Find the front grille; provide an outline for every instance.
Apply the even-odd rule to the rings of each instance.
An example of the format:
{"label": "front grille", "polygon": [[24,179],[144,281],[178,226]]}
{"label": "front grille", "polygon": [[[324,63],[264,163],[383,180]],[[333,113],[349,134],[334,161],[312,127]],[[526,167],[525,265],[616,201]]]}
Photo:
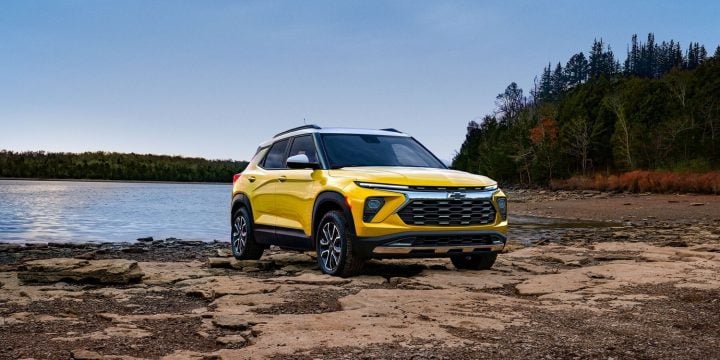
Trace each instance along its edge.
{"label": "front grille", "polygon": [[397,213],[404,222],[409,225],[424,225],[451,226],[474,225],[485,225],[494,223],[496,214],[495,208],[490,200],[482,199],[425,199],[421,200],[412,200]]}
{"label": "front grille", "polygon": [[487,234],[471,234],[467,235],[425,235],[404,237],[400,240],[396,241],[414,247],[427,247],[450,246],[466,246],[489,245],[493,245],[493,241],[503,241],[503,239],[497,235]]}

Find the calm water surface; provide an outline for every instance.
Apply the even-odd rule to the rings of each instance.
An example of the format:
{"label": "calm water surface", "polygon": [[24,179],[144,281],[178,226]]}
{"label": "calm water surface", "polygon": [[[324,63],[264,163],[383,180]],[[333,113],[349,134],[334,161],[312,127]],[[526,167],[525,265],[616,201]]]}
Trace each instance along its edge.
{"label": "calm water surface", "polygon": [[225,241],[229,239],[229,209],[231,185],[99,182],[0,180],[0,242],[112,242],[133,241],[139,237],[152,236],[157,239],[172,237],[191,240],[211,241],[215,239]]}

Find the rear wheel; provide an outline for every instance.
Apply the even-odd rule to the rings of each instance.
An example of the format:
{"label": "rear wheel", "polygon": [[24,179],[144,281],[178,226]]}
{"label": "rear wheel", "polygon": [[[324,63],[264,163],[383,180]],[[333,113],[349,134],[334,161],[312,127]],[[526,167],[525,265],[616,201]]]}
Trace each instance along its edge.
{"label": "rear wheel", "polygon": [[491,268],[495,262],[497,257],[497,252],[490,252],[492,253],[482,254],[462,255],[450,257],[454,266],[458,269],[483,270],[487,270]]}
{"label": "rear wheel", "polygon": [[232,253],[235,258],[239,260],[258,260],[262,255],[264,249],[255,242],[251,218],[248,211],[244,207],[240,207],[233,215],[232,220],[231,245]]}
{"label": "rear wheel", "polygon": [[356,275],[363,266],[364,260],[354,255],[352,250],[353,244],[356,238],[342,212],[338,211],[330,211],[323,216],[316,231],[317,260],[320,267],[323,272],[330,275],[346,277]]}

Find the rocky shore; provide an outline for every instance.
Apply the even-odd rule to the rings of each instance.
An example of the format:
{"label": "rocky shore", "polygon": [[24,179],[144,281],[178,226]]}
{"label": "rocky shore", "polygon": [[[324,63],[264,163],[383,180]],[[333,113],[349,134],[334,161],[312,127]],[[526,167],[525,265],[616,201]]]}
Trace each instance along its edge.
{"label": "rocky shore", "polygon": [[312,254],[270,249],[260,261],[237,261],[230,256],[227,243],[148,239],[126,244],[0,244],[0,359],[34,358],[39,359],[244,359],[248,358],[309,359],[435,358],[440,359],[517,358],[715,358],[720,347],[720,201],[714,196],[666,195],[518,190],[510,191],[511,215],[518,219],[511,233],[512,242],[491,271],[457,271],[446,259],[371,261],[359,277],[344,279],[321,275]]}

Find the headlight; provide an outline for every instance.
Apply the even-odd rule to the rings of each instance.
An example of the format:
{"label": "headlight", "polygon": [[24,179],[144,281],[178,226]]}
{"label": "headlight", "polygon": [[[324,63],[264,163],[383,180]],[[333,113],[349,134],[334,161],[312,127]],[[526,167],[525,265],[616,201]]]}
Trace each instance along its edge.
{"label": "headlight", "polygon": [[496,201],[501,218],[503,221],[507,220],[507,199],[503,197],[499,198],[498,197]]}
{"label": "headlight", "polygon": [[368,197],[365,202],[364,210],[363,215],[363,222],[370,222],[385,204],[384,198],[380,197]]}
{"label": "headlight", "polygon": [[484,190],[487,191],[491,191],[499,189],[498,188],[497,184],[495,184],[493,185],[486,186],[482,189]]}
{"label": "headlight", "polygon": [[410,187],[403,185],[386,184],[374,183],[360,182],[356,182],[357,185],[361,187],[368,188],[376,189],[397,190],[406,190]]}

